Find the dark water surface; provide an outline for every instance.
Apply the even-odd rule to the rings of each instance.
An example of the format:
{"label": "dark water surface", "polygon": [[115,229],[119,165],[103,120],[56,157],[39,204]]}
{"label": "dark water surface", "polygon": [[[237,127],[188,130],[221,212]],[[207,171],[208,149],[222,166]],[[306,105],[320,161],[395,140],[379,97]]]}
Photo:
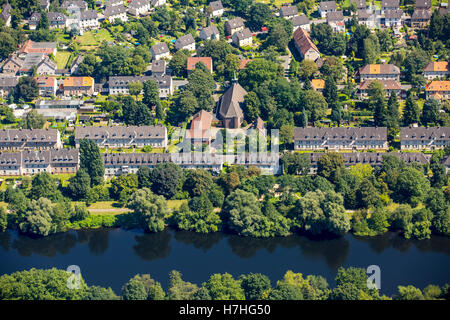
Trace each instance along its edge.
{"label": "dark water surface", "polygon": [[111,286],[118,295],[122,285],[137,273],[148,273],[167,289],[169,272],[174,269],[182,272],[184,280],[201,285],[211,274],[227,272],[236,277],[242,274],[259,272],[268,275],[274,286],[288,269],[305,275],[312,274],[323,275],[333,287],[338,266],[366,267],[370,265],[378,265],[381,269],[381,292],[390,295],[396,292],[397,286],[410,284],[422,288],[429,284],[443,285],[450,282],[450,237],[433,236],[430,240],[415,241],[407,240],[394,233],[388,233],[382,236],[366,238],[356,237],[350,234],[336,239],[315,240],[302,236],[294,236],[271,239],[256,239],[218,233],[206,235],[168,230],[155,234],[146,234],[138,230],[127,231],[119,229],[98,229],[73,231],[37,239],[19,235],[11,230],[0,234],[0,274],[35,268],[56,268],[65,269],[70,265],[78,265],[84,278],[88,285]]}

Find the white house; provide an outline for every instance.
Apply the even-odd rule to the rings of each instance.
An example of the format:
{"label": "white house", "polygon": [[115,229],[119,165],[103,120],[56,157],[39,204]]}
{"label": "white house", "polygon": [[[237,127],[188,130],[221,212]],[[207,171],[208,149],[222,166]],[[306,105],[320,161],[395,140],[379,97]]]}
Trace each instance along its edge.
{"label": "white house", "polygon": [[220,17],[222,16],[224,12],[224,8],[221,1],[214,1],[209,4],[209,8],[210,16],[213,17]]}
{"label": "white house", "polygon": [[244,29],[239,31],[238,31],[233,34],[232,39],[233,43],[239,47],[245,46],[252,45],[252,34],[248,27]]}
{"label": "white house", "polygon": [[199,35],[200,39],[205,40],[219,40],[220,38],[220,33],[218,29],[215,25],[211,25],[211,26],[203,28],[200,32]]}
{"label": "white house", "polygon": [[104,11],[104,15],[107,20],[112,23],[116,20],[120,20],[124,22],[128,21],[128,18],[126,14],[127,10],[124,6],[122,3],[122,5],[112,6],[108,6]]}
{"label": "white house", "polygon": [[133,0],[130,4],[128,8],[128,11],[131,15],[138,16],[147,14],[150,10],[151,6],[150,5],[150,1],[148,0]]}
{"label": "white house", "polygon": [[165,57],[169,57],[170,56],[170,52],[168,47],[166,43],[162,42],[163,43],[158,43],[154,45],[150,48],[150,51],[152,55],[152,59],[155,60],[159,60]]}
{"label": "white house", "polygon": [[176,40],[175,45],[176,49],[178,50],[182,49],[186,49],[190,51],[195,51],[196,47],[195,41],[192,35],[193,34],[187,34],[183,36],[182,36]]}
{"label": "white house", "polygon": [[79,23],[80,29],[80,30],[95,29],[99,27],[98,15],[96,10],[85,10],[80,13]]}
{"label": "white house", "polygon": [[323,1],[325,2],[320,2],[319,6],[318,11],[322,18],[326,18],[328,12],[334,12],[337,10],[337,6],[335,1]]}

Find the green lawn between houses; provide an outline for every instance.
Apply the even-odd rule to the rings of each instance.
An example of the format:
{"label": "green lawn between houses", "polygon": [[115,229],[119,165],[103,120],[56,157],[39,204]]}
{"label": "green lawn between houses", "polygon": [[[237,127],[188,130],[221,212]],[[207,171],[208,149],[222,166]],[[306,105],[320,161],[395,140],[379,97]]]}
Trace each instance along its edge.
{"label": "green lawn between houses", "polygon": [[55,60],[56,64],[57,62],[57,67],[58,69],[62,69],[66,68],[67,63],[70,57],[71,53],[66,51],[59,51],[56,53]]}

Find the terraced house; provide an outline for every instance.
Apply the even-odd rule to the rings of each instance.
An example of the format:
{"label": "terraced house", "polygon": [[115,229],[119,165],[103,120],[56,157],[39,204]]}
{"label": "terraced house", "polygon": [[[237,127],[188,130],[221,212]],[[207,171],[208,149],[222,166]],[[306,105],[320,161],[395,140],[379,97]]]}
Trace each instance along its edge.
{"label": "terraced house", "polygon": [[70,173],[76,173],[79,167],[79,154],[78,149],[71,149],[63,148],[65,149],[43,150],[35,151],[29,150],[18,152],[0,152],[0,175],[23,175],[34,174],[42,172],[48,172],[53,174]]}
{"label": "terraced house", "polygon": [[166,74],[159,76],[160,75],[144,76],[119,76],[109,77],[108,84],[109,82],[109,92],[111,95],[124,94],[128,95],[129,91],[128,84],[134,82],[140,82],[142,83],[149,80],[154,80],[158,85],[160,98],[166,98],[173,93],[173,84],[172,77]]}
{"label": "terraced house", "polygon": [[449,65],[447,61],[430,61],[424,69],[423,74],[426,79],[430,80],[438,78],[444,78],[450,75],[450,70]]}
{"label": "terraced house", "polygon": [[18,81],[17,77],[5,76],[7,77],[2,76],[1,78],[0,76],[0,96],[3,97],[7,97],[9,94],[16,86],[18,82]]}
{"label": "terraced house", "polygon": [[311,127],[303,128],[297,127],[294,131],[294,150],[331,150],[335,151],[344,150],[365,150],[369,149],[382,150],[388,150],[387,133],[387,127]]}
{"label": "terraced house", "polygon": [[431,97],[431,96],[439,100],[445,100],[450,99],[450,81],[448,80],[444,81],[440,81],[434,80],[426,85],[425,88],[426,97],[427,99]]}
{"label": "terraced house", "polygon": [[94,79],[91,77],[68,77],[63,80],[63,89],[64,95],[68,96],[72,96],[91,95],[94,93]]}
{"label": "terraced house", "polygon": [[396,66],[392,64],[369,64],[359,69],[360,81],[363,82],[366,80],[374,80],[372,79],[381,80],[393,80],[400,81],[400,69]]}
{"label": "terraced house", "polygon": [[0,149],[5,150],[13,150],[36,149],[55,149],[62,148],[62,144],[60,136],[60,132],[56,129],[2,129],[0,132]]}
{"label": "terraced house", "polygon": [[402,127],[401,130],[401,150],[432,150],[445,148],[445,147],[450,145],[450,127]]}
{"label": "terraced house", "polygon": [[149,145],[156,148],[166,148],[168,136],[166,127],[161,125],[155,126],[127,126],[91,127],[77,127],[75,130],[75,144],[78,149],[81,139],[89,139],[95,141],[100,147],[111,148],[125,147],[126,148],[133,147],[140,148]]}

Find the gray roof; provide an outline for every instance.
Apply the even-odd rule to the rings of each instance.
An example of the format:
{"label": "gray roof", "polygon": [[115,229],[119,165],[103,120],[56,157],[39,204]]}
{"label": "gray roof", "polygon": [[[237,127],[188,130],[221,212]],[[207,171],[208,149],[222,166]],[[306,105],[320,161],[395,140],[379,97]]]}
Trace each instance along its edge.
{"label": "gray roof", "polygon": [[300,26],[309,24],[310,22],[309,18],[304,14],[302,13],[301,15],[295,16],[292,20],[293,26]]}
{"label": "gray roof", "polygon": [[126,12],[127,10],[122,3],[121,5],[113,6],[108,6],[104,11],[104,15],[107,17],[109,17],[121,14]]}
{"label": "gray roof", "polygon": [[153,80],[157,83],[159,88],[169,88],[170,86],[171,78],[169,75],[165,75],[161,76],[152,75],[150,76],[113,76],[109,77],[109,87],[126,86],[131,82],[144,82],[148,80]]}
{"label": "gray roof", "polygon": [[297,127],[294,130],[294,140],[313,140],[318,141],[327,139],[340,140],[387,140],[387,127],[309,127],[305,128]]}
{"label": "gray roof", "polygon": [[411,19],[414,20],[429,20],[431,19],[431,15],[429,11],[424,9],[423,10],[415,9],[413,13]]}
{"label": "gray roof", "polygon": [[444,140],[448,141],[450,144],[450,127],[402,127],[400,137],[401,135],[401,140],[431,140],[435,139]]}
{"label": "gray roof", "polygon": [[19,152],[0,152],[0,166],[8,166],[12,165],[23,166],[38,164],[50,165],[77,165],[79,162],[79,153],[78,149],[71,149],[66,148],[62,149],[42,150],[30,151],[32,150],[26,150]]}
{"label": "gray roof", "polygon": [[404,12],[400,9],[396,10],[386,10],[384,16],[385,14],[385,18],[396,19],[400,19],[402,17],[403,13]]}
{"label": "gray roof", "polygon": [[398,8],[399,6],[399,0],[382,0],[381,3],[381,7],[384,8],[384,7],[391,8]]}
{"label": "gray roof", "polygon": [[218,30],[217,26],[213,25],[208,26],[210,27],[206,27],[202,29],[202,30],[207,38],[211,37],[211,35],[216,34],[220,34],[219,30]]}
{"label": "gray roof", "polygon": [[209,6],[213,9],[211,10],[215,11],[223,9],[223,6],[221,1],[214,1],[209,4]]}
{"label": "gray roof", "polygon": [[327,22],[338,21],[342,21],[344,20],[343,11],[336,11],[332,12],[328,12],[326,16]]}
{"label": "gray roof", "polygon": [[154,60],[152,63],[151,69],[152,73],[164,73],[166,70],[166,61],[164,60]]}
{"label": "gray roof", "polygon": [[10,16],[10,11],[12,8],[10,4],[9,3],[5,3],[2,8],[2,12],[0,14],[0,19],[4,20],[5,22],[9,19],[11,15]]}
{"label": "gray roof", "polygon": [[158,163],[162,163],[171,162],[171,154],[155,153],[105,153],[101,155],[105,166],[118,165],[125,165],[134,164],[143,166],[147,166],[154,165]]}
{"label": "gray roof", "polygon": [[159,55],[160,54],[169,52],[169,49],[166,43],[164,42],[160,42],[162,43],[158,43],[152,46],[151,49],[154,53],[155,55]]}
{"label": "gray roof", "polygon": [[[407,164],[414,163],[425,164],[429,163],[430,156],[425,155],[419,152],[407,152],[403,153],[395,152],[384,153],[366,152],[354,152],[350,153],[338,153],[343,156],[345,163],[347,167],[356,165],[357,164],[368,164],[372,166],[381,166],[383,162],[383,158],[388,155],[391,155],[399,158]],[[310,156],[311,164],[313,167],[317,166],[318,160],[326,153],[310,153],[309,156]]]}
{"label": "gray roof", "polygon": [[134,0],[129,4],[129,8],[134,9],[138,9],[144,6],[150,5],[149,4],[149,0]]}
{"label": "gray roof", "polygon": [[18,78],[16,77],[5,77],[1,76],[0,79],[0,88],[9,88],[14,87],[16,86],[18,82]]}
{"label": "gray roof", "polygon": [[184,35],[177,39],[175,43],[176,50],[177,49],[181,49],[184,47],[193,43],[195,43],[195,41],[191,33],[188,34]]}
{"label": "gray roof", "polygon": [[360,9],[365,9],[366,7],[366,1],[364,0],[350,0],[351,5],[352,3],[356,3],[357,4],[357,8]]}
{"label": "gray roof", "polygon": [[28,53],[25,58],[24,61],[23,66],[22,64],[21,70],[32,70],[30,69],[34,66],[36,66],[44,60],[45,56],[45,54],[43,53]]}
{"label": "gray roof", "polygon": [[298,13],[298,11],[297,6],[282,6],[280,10],[280,16],[283,17],[295,15],[299,14]]}
{"label": "gray roof", "polygon": [[0,152],[0,166],[21,166],[22,161],[21,152]]}
{"label": "gray roof", "polygon": [[62,107],[71,108],[77,108],[84,104],[84,100],[38,100],[35,105],[36,105],[36,108],[64,108]]}
{"label": "gray roof", "polygon": [[227,90],[220,99],[219,103],[218,114],[222,118],[232,118],[239,117],[239,118],[243,117],[243,113],[240,105],[244,100],[244,96],[248,93],[239,83],[235,82]]}
{"label": "gray roof", "polygon": [[334,1],[322,1],[324,2],[320,2],[319,6],[322,11],[329,10],[336,10],[337,8],[336,2]]}
{"label": "gray roof", "polygon": [[82,10],[86,10],[88,6],[86,5],[88,4],[84,1],[78,0],[74,0],[76,1],[70,0],[72,1],[64,1],[61,6],[61,8],[66,9],[70,7],[77,7]]}
{"label": "gray roof", "polygon": [[127,140],[131,138],[144,139],[150,138],[155,139],[165,139],[166,137],[167,131],[165,127],[161,125],[155,126],[119,126],[97,127],[90,127],[92,126],[84,127],[76,127],[75,132],[75,140],[84,139],[100,139],[104,138],[123,139]]}
{"label": "gray roof", "polygon": [[431,1],[432,0],[416,0],[415,3],[415,8],[417,8],[430,9],[432,4]]}
{"label": "gray roof", "polygon": [[55,22],[64,21],[64,23],[67,19],[67,18],[64,14],[57,12],[49,12],[47,15],[50,22]]}
{"label": "gray roof", "polygon": [[50,142],[57,143],[58,131],[57,129],[2,129],[0,132],[0,143],[7,143],[30,142],[34,143],[41,142]]}
{"label": "gray roof", "polygon": [[365,19],[369,18],[372,14],[371,10],[369,9],[358,9],[357,11],[358,19]]}
{"label": "gray roof", "polygon": [[246,28],[244,29],[234,33],[233,36],[233,37],[237,37],[239,41],[242,40],[247,39],[252,37],[252,34],[249,28]]}
{"label": "gray roof", "polygon": [[97,19],[98,17],[97,11],[95,10],[85,10],[80,13],[80,20],[88,20]]}
{"label": "gray roof", "polygon": [[241,17],[237,17],[237,18],[232,19],[225,22],[225,25],[232,29],[233,29],[244,26],[244,22],[242,18]]}

